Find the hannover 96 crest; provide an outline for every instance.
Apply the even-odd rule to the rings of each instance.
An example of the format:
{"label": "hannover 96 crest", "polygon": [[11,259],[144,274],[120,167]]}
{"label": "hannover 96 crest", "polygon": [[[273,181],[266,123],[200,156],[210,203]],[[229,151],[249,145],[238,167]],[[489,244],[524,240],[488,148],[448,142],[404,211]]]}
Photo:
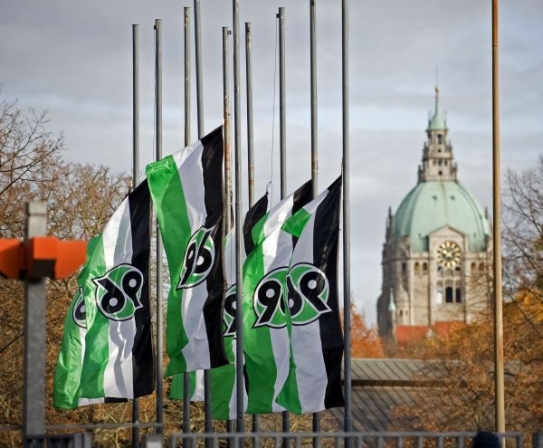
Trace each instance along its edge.
{"label": "hannover 96 crest", "polygon": [[273,328],[280,328],[286,326],[286,306],[293,325],[303,325],[308,324],[318,319],[320,315],[332,311],[328,303],[330,290],[328,279],[324,273],[312,264],[300,263],[290,269],[284,268],[279,268],[269,273],[260,281],[255,290],[254,299],[254,308],[257,318],[254,327],[266,326]]}
{"label": "hannover 96 crest", "polygon": [[330,291],[328,279],[322,271],[313,265],[306,263],[298,263],[289,270],[286,281],[287,285],[287,301],[293,325],[303,325],[308,324],[318,319],[320,315],[332,311],[328,304],[329,293]]}
{"label": "hannover 96 crest", "polygon": [[214,242],[212,236],[212,229],[207,229],[201,226],[191,237],[187,246],[180,275],[180,279],[176,289],[191,288],[199,284],[204,281],[211,270],[215,257],[215,251]]}
{"label": "hannover 96 crest", "polygon": [[231,285],[228,289],[225,295],[224,304],[224,308],[223,321],[224,327],[223,336],[227,337],[231,336],[235,336],[236,328],[236,307],[237,289],[236,285]]}
{"label": "hannover 96 crest", "polygon": [[84,299],[83,292],[83,288],[79,287],[77,290],[77,294],[74,305],[72,311],[72,315],[73,319],[77,326],[82,327],[80,328],[86,329],[86,312]]}
{"label": "hannover 96 crest", "polygon": [[285,326],[285,308],[283,298],[283,287],[288,269],[287,267],[282,267],[274,270],[270,272],[260,281],[255,290],[254,297],[254,309],[257,316],[257,320],[253,327],[267,326],[273,328],[280,328]]}
{"label": "hannover 96 crest", "polygon": [[133,317],[137,309],[142,308],[141,299],[141,295],[144,278],[142,272],[130,264],[120,264],[109,271],[102,277],[96,278],[92,280],[97,286],[96,291],[96,302],[101,312],[109,319],[120,321],[129,319]]}

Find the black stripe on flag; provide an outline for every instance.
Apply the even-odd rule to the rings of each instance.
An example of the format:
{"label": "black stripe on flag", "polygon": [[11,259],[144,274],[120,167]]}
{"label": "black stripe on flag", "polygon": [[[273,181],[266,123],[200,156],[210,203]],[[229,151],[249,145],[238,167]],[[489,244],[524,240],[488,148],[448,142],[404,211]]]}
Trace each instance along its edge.
{"label": "black stripe on flag", "polygon": [[223,212],[223,196],[222,192],[223,178],[223,172],[222,168],[224,147],[223,149],[222,125],[201,139],[203,147],[202,157],[203,173],[203,178],[205,193],[205,197],[206,221],[204,226],[209,229],[216,225],[222,216]]}
{"label": "black stripe on flag", "polygon": [[[306,205],[313,199],[312,194],[312,180],[309,180],[294,192],[293,197],[293,202],[291,215],[293,215],[302,208]],[[298,241],[298,237],[292,235],[292,247],[296,247]]]}
{"label": "black stripe on flag", "polygon": [[252,230],[255,224],[266,214],[268,206],[268,193],[266,192],[264,196],[255,203],[249,210],[246,214],[243,226],[243,234],[245,250],[246,255],[248,255],[255,249],[255,245],[252,236]]}
{"label": "black stripe on flag", "polygon": [[150,194],[147,180],[143,180],[128,197],[130,215],[132,242],[132,265],[142,272],[144,280],[141,292],[141,301],[142,307],[137,309],[135,314],[136,332],[133,348],[133,383],[134,397],[138,397],[151,394],[154,389],[154,361],[152,344],[151,317],[149,299],[149,266],[150,244]]}
{"label": "black stripe on flag", "polygon": [[222,125],[201,139],[203,147],[202,155],[203,177],[205,192],[204,197],[206,212],[206,220],[204,225],[208,229],[213,229],[210,236],[214,240],[215,252],[215,262],[206,280],[208,294],[203,310],[209,347],[211,368],[229,364],[224,345],[222,330],[222,323],[223,313],[222,300],[224,292],[224,273],[222,268],[223,248],[223,188],[223,155],[224,151]]}
{"label": "black stripe on flag", "polygon": [[344,345],[341,327],[338,298],[338,284],[337,271],[340,203],[342,182],[341,176],[328,188],[329,193],[316,210],[314,226],[313,256],[315,265],[323,271],[329,280],[330,291],[328,303],[333,312],[322,314],[319,318],[320,336],[324,362],[327,370],[328,380],[325,398],[325,407],[328,408],[344,406],[344,399],[341,384],[341,368]]}
{"label": "black stripe on flag", "polygon": [[293,199],[292,214],[293,215],[307,204],[312,200],[312,182],[313,181],[309,180],[295,191],[293,195]]}

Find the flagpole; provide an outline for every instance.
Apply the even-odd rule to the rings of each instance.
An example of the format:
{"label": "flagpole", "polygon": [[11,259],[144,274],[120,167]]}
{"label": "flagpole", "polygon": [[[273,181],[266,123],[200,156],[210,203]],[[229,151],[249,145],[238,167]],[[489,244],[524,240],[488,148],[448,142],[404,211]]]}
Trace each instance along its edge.
{"label": "flagpole", "polygon": [[[245,24],[245,38],[246,60],[246,92],[247,98],[246,102],[247,106],[247,135],[248,157],[248,190],[249,208],[254,204],[254,148],[253,125],[253,102],[252,71],[251,34],[251,23],[247,22]],[[253,418],[253,422],[258,417],[255,415]]]}
{"label": "flagpole", "polygon": [[280,196],[281,200],[285,198],[286,194],[286,118],[285,110],[286,106],[285,83],[285,35],[284,31],[285,9],[284,7],[280,7],[277,16],[279,20],[279,64],[280,80],[279,84],[280,96],[280,175]]}
{"label": "flagpole", "polygon": [[[184,7],[184,115],[184,146],[187,147],[191,142],[191,97],[190,50],[190,7]],[[190,372],[183,372],[183,433],[190,433]]]}
{"label": "flagpole", "polygon": [[[317,74],[316,32],[316,4],[315,0],[309,0],[310,12],[310,76],[311,120],[311,168],[312,190],[312,197],[315,198],[318,193],[318,136],[317,131],[318,127]],[[312,418],[313,424],[313,432],[316,433],[320,432],[321,428],[320,413],[314,413]],[[321,442],[320,438],[314,438],[313,445],[316,448],[320,448]]]}
{"label": "flagpole", "polygon": [[[201,27],[200,0],[194,0],[195,42],[196,85],[197,118],[198,138],[201,139],[204,135],[204,114],[203,93],[202,70],[201,47]],[[213,428],[213,424],[211,419],[210,374],[209,370],[204,370],[204,428],[206,433],[212,432]],[[210,441],[206,439],[206,446],[210,445]]]}
{"label": "flagpole", "polygon": [[495,368],[495,431],[499,433],[505,433],[504,375],[503,332],[503,309],[502,286],[502,265],[501,254],[502,250],[501,237],[501,207],[500,150],[499,103],[499,75],[498,52],[498,0],[492,0],[492,126],[493,148],[493,216],[494,220],[493,233],[493,272],[494,306],[494,346]]}
{"label": "flagpole", "polygon": [[342,0],[342,111],[343,133],[343,255],[344,277],[344,342],[345,346],[344,357],[344,393],[345,397],[344,420],[344,429],[346,433],[352,431],[351,386],[351,373],[350,322],[351,318],[350,309],[350,293],[351,289],[350,272],[350,179],[349,170],[350,172],[349,152],[349,19],[349,4],[348,0]]}
{"label": "flagpole", "polygon": [[[157,338],[156,342],[157,362],[157,392],[156,413],[157,425],[155,429],[155,433],[162,434],[163,410],[163,360],[162,356],[163,350],[163,317],[162,313],[163,303],[163,271],[162,266],[163,254],[162,245],[160,239],[160,231],[157,221],[156,226],[156,293],[157,297],[156,304]],[[155,57],[155,74],[156,78],[155,82],[156,90],[155,94],[156,122],[156,161],[162,159],[162,39],[161,35],[162,23],[162,19],[155,19],[156,46]]]}
{"label": "flagpole", "polygon": [[317,73],[316,33],[316,4],[315,0],[310,0],[310,85],[311,107],[311,162],[312,184],[312,197],[315,198],[318,193],[318,136],[317,132],[318,128]]}
{"label": "flagpole", "polygon": [[[139,182],[139,24],[132,24],[133,51],[133,148],[132,163],[133,161],[132,189],[135,189]],[[140,433],[138,424],[139,420],[139,399],[134,397],[132,404],[132,446],[135,448],[139,447],[139,443]]]}
{"label": "flagpole", "polygon": [[242,256],[242,245],[241,200],[242,196],[241,175],[241,132],[240,109],[240,72],[239,49],[239,0],[233,0],[233,37],[234,113],[235,176],[235,224],[236,246],[236,362],[236,394],[237,432],[244,432],[244,393],[243,356],[243,336],[242,313],[242,268],[241,264]]}
{"label": "flagpole", "polygon": [[[280,94],[280,187],[280,200],[286,197],[286,141],[286,115],[285,74],[285,33],[284,29],[285,15],[285,7],[280,7],[277,16],[279,20],[279,50]],[[290,416],[287,410],[282,413],[282,431],[287,433],[290,429]],[[289,446],[289,439],[284,439],[284,446]]]}
{"label": "flagpole", "polygon": [[204,137],[204,117],[203,92],[202,71],[201,48],[201,29],[200,0],[194,0],[195,41],[195,53],[196,75],[197,122],[198,132],[198,138]]}
{"label": "flagpole", "polygon": [[[248,192],[249,208],[254,205],[254,148],[253,125],[253,98],[252,75],[252,71],[251,30],[252,24],[246,21],[245,26],[246,80],[246,93],[247,97],[246,101],[247,113],[247,136],[248,158]],[[258,414],[252,414],[252,432],[255,433],[259,431],[259,418]]]}
{"label": "flagpole", "polygon": [[229,35],[232,33],[228,27],[222,27],[223,58],[223,108],[224,130],[225,174],[226,197],[225,206],[225,236],[229,232],[232,222],[231,209],[232,205],[231,164],[231,148],[230,144],[231,140],[230,133],[230,82],[229,73],[230,69],[229,62]]}
{"label": "flagpole", "polygon": [[[224,162],[225,190],[224,194],[225,198],[224,219],[224,235],[227,236],[231,228],[232,218],[231,214],[232,202],[231,165],[230,108],[230,84],[229,73],[230,69],[229,62],[229,36],[231,32],[228,27],[222,27],[222,47],[223,52],[222,56],[223,70],[223,93],[224,149]],[[230,419],[226,421],[227,433],[234,433],[234,422]],[[228,438],[227,443],[228,447],[232,446],[232,441]],[[225,284],[229,283],[225,280]]]}

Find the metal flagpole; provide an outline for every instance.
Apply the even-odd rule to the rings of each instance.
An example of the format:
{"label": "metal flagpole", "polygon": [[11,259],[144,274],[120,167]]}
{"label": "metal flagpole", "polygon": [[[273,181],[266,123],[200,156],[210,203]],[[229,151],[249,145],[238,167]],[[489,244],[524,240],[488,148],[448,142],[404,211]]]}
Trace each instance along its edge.
{"label": "metal flagpole", "polygon": [[285,108],[286,104],[285,91],[285,35],[284,30],[285,8],[280,6],[278,16],[279,22],[279,60],[280,84],[279,88],[280,92],[280,187],[280,198],[283,199],[286,195],[286,125]]}
{"label": "metal flagpole", "polygon": [[[194,0],[195,41],[196,84],[197,112],[197,118],[198,138],[201,139],[204,135],[203,89],[202,74],[201,45],[201,25],[200,4],[200,0]],[[207,434],[213,431],[213,425],[211,417],[211,393],[210,374],[209,370],[204,370],[204,429]],[[206,439],[206,445],[208,447],[211,441]]]}
{"label": "metal flagpole", "polygon": [[244,432],[244,393],[243,358],[243,336],[242,313],[242,269],[241,265],[242,255],[242,240],[241,205],[242,199],[241,174],[241,133],[240,110],[240,73],[239,50],[239,0],[233,0],[233,53],[234,109],[234,138],[235,160],[235,224],[236,246],[236,362],[236,374],[237,432]]}
{"label": "metal flagpole", "polygon": [[351,386],[351,367],[350,328],[351,323],[350,304],[350,293],[351,289],[350,274],[350,183],[349,171],[350,169],[349,160],[349,50],[349,4],[348,0],[342,0],[342,111],[343,133],[343,254],[344,276],[344,338],[345,342],[344,361],[344,393],[345,397],[344,420],[344,429],[346,433],[352,431]]}
{"label": "metal flagpole", "polygon": [[[163,271],[162,267],[163,253],[158,223],[156,223],[156,304],[157,338],[156,342],[157,362],[157,392],[156,413],[157,425],[154,431],[158,434],[162,434],[163,412],[163,359],[162,357],[163,349]],[[155,55],[155,89],[156,139],[156,161],[162,159],[162,41],[161,34],[162,19],[155,19],[156,46]]]}
{"label": "metal flagpole", "polygon": [[[277,16],[279,20],[279,48],[280,94],[280,187],[280,200],[284,199],[286,195],[286,119],[285,78],[285,34],[284,30],[285,12],[285,7],[280,7]],[[282,411],[282,428],[283,432],[289,432],[290,428],[290,416],[288,411]],[[289,439],[284,439],[284,446],[289,446]]]}
{"label": "metal flagpole", "polygon": [[503,328],[502,268],[501,255],[502,251],[501,236],[501,191],[500,168],[500,139],[499,116],[499,75],[498,52],[498,0],[492,0],[492,127],[493,149],[493,218],[494,222],[493,231],[493,277],[494,301],[494,339],[495,373],[495,431],[499,433],[505,433],[504,375]]}
{"label": "metal flagpole", "polygon": [[[248,166],[248,192],[249,208],[254,204],[254,148],[253,125],[253,118],[252,75],[251,28],[251,23],[247,22],[245,24],[245,42],[246,64],[246,93],[247,97],[246,101],[247,113],[247,132]],[[259,418],[258,414],[252,414],[252,432],[258,432],[259,428]]]}
{"label": "metal flagpole", "polygon": [[[139,24],[132,24],[133,50],[133,165],[132,188],[135,189],[139,182],[139,95]],[[134,397],[132,405],[132,447],[139,447],[140,432],[138,424],[139,422],[139,399]]]}
{"label": "metal flagpole", "polygon": [[222,27],[223,56],[223,108],[224,130],[225,167],[225,184],[226,188],[225,215],[225,235],[229,232],[232,222],[231,210],[232,204],[231,153],[230,143],[231,139],[230,134],[230,79],[229,74],[230,70],[229,57],[229,35],[232,33],[228,27]]}
{"label": "metal flagpole", "polygon": [[[317,131],[318,127],[317,88],[317,65],[316,42],[316,4],[315,0],[309,0],[310,8],[310,76],[311,132],[311,167],[312,189],[312,197],[315,198],[318,193],[318,136]],[[321,428],[320,413],[313,413],[313,432],[316,433],[320,432]],[[313,440],[313,446],[317,448],[321,447],[321,441],[318,437]]]}
{"label": "metal flagpole", "polygon": [[311,113],[311,163],[312,185],[312,196],[316,197],[318,193],[318,136],[317,131],[318,127],[317,74],[316,34],[316,4],[315,0],[310,0],[310,79]]}
{"label": "metal flagpole", "polygon": [[[190,70],[190,7],[184,7],[184,147],[190,145],[191,141],[191,89],[190,82],[191,81]],[[190,432],[190,373],[186,372],[183,375],[183,423],[182,428],[184,433]]]}
{"label": "metal flagpole", "polygon": [[[249,208],[254,204],[254,147],[253,126],[253,122],[252,71],[251,37],[251,23],[246,22],[245,25],[245,39],[246,61],[246,92],[247,98],[246,102],[247,108],[247,135],[248,157],[248,190]],[[255,418],[258,419],[256,414],[253,418],[253,423],[255,422]]]}
{"label": "metal flagpole", "polygon": [[[224,194],[225,198],[224,221],[224,236],[229,234],[232,224],[232,218],[231,214],[232,202],[231,168],[230,125],[230,81],[229,74],[230,70],[229,57],[229,36],[231,32],[228,27],[222,27],[223,60],[223,116],[224,126],[223,130],[224,138],[224,154],[225,190]],[[227,420],[226,424],[228,433],[234,433],[234,424],[233,420]],[[228,438],[227,446],[232,446],[232,440]],[[232,260],[228,260],[230,263]]]}
{"label": "metal flagpole", "polygon": [[200,0],[194,0],[195,41],[195,56],[196,70],[197,116],[198,138],[202,138],[204,134],[203,87],[202,78],[201,41],[201,31]]}

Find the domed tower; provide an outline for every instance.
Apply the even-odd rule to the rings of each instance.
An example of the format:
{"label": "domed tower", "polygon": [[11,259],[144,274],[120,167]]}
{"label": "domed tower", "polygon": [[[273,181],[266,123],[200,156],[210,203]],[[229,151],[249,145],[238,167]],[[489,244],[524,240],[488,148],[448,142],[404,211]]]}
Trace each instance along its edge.
{"label": "domed tower", "polygon": [[459,183],[446,121],[439,109],[439,91],[436,86],[435,108],[426,128],[427,139],[423,147],[422,162],[418,170],[418,184],[405,196],[394,215],[390,207],[386,223],[386,235],[382,253],[382,291],[377,303],[377,317],[380,334],[383,339],[401,342],[446,330],[452,321],[472,322],[485,308],[490,307],[488,269],[488,263],[491,258],[491,235],[489,219],[475,198]]}

